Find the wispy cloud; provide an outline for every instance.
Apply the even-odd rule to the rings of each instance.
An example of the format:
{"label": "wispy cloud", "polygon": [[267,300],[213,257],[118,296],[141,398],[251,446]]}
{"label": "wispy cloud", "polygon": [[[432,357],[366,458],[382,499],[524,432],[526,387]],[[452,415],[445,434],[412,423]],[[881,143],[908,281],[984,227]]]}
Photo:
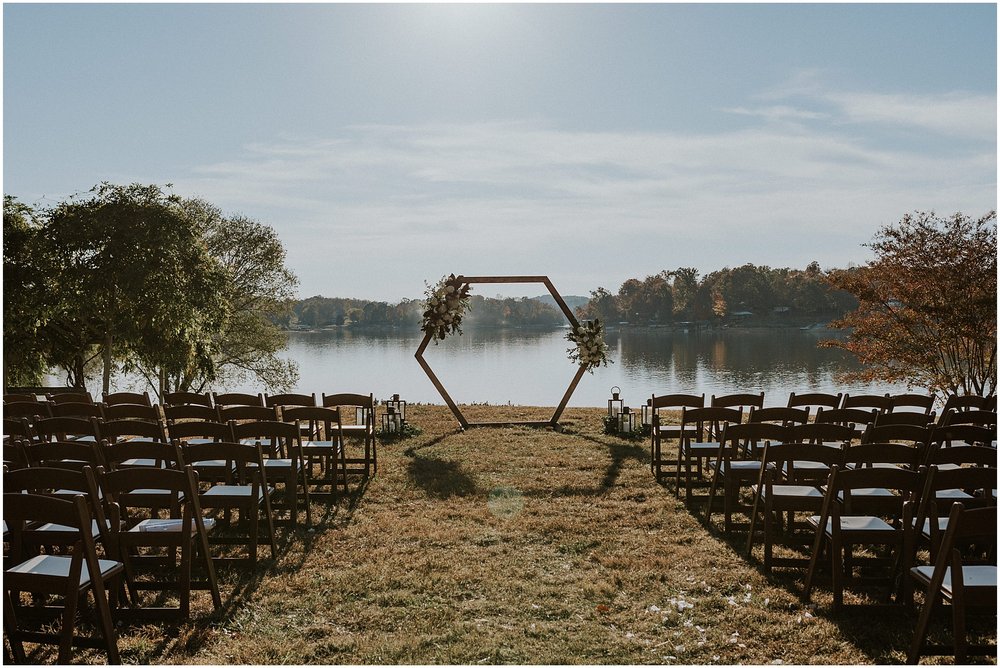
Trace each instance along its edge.
{"label": "wispy cloud", "polygon": [[[910,123],[947,138],[958,121],[973,138],[989,129],[983,114],[991,101],[978,97],[907,98],[881,95],[829,94],[837,114],[788,106],[734,107],[729,111],[761,122],[744,129],[694,135],[664,132],[583,132],[519,122],[346,127],[334,137],[294,138],[248,146],[240,158],[198,167],[187,182],[177,182],[178,192],[198,193],[225,207],[255,215],[278,225],[306,293],[346,294],[353,276],[370,275],[374,256],[383,272],[419,290],[423,280],[452,270],[485,273],[550,273],[570,282],[567,292],[582,292],[602,284],[614,288],[625,278],[688,264],[710,269],[744,262],[801,267],[813,258],[828,266],[866,259],[861,244],[870,240],[877,227],[915,209],[980,213],[996,204],[996,142],[983,141],[959,150],[938,151],[892,148],[847,124],[883,124],[902,113]],[[374,276],[368,287],[374,296],[403,297],[386,277]],[[779,121],[790,120],[808,122],[809,130]]]}

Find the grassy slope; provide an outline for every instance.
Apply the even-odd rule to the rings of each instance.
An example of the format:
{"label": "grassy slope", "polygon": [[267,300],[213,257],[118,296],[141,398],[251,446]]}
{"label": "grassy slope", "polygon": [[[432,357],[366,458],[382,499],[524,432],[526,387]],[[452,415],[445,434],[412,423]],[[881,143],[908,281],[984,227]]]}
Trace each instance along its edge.
{"label": "grassy slope", "polygon": [[[613,664],[660,663],[888,663],[902,661],[912,631],[913,617],[860,613],[837,620],[824,617],[830,598],[824,583],[814,599],[819,607],[813,613],[799,603],[800,576],[796,572],[770,579],[741,556],[743,533],[731,546],[674,498],[672,488],[655,484],[649,471],[647,443],[630,444],[600,433],[600,409],[567,409],[563,419],[566,433],[518,428],[459,431],[445,407],[414,406],[409,413],[424,435],[380,449],[380,475],[339,504],[314,503],[315,534],[300,529],[282,544],[278,562],[264,561],[254,578],[225,574],[226,610],[211,616],[204,593],[196,594],[197,621],[178,628],[151,626],[126,630],[120,642],[126,662],[231,664],[268,663],[463,663]],[[544,419],[546,410],[468,407],[469,420]]]}

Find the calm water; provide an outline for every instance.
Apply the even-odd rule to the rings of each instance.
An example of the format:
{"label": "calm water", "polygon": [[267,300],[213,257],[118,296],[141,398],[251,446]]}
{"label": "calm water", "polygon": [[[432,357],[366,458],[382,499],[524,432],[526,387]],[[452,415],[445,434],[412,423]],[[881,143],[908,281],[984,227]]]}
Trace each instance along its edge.
{"label": "calm water", "polygon": [[[606,335],[614,363],[584,376],[569,403],[573,406],[605,406],[612,386],[620,386],[625,403],[636,407],[651,395],[679,392],[713,395],[744,391],[765,391],[770,405],[783,404],[790,391],[845,391],[855,394],[905,391],[905,386],[839,383],[837,373],[858,367],[851,356],[839,350],[817,348],[817,340],[837,336],[837,332],[778,329],[672,332],[658,329],[638,330],[628,329]],[[455,402],[555,406],[562,397],[577,369],[566,357],[565,330],[539,331],[533,330],[469,331],[428,347],[425,357]],[[299,363],[301,392],[371,391],[380,399],[397,392],[410,402],[445,403],[413,357],[422,337],[420,333],[343,331],[291,332],[285,356]],[[227,388],[236,391],[260,391],[256,386]]]}

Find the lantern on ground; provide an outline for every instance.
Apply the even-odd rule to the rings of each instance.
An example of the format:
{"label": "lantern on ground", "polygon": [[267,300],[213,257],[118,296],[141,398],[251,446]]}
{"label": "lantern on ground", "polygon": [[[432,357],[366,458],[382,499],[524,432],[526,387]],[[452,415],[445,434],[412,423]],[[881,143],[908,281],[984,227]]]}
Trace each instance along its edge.
{"label": "lantern on ground", "polygon": [[618,430],[620,434],[631,434],[635,431],[636,425],[636,414],[631,411],[629,407],[625,406],[619,415],[618,420]]}
{"label": "lantern on ground", "polygon": [[611,387],[612,392],[612,396],[608,401],[608,417],[617,422],[618,417],[621,413],[623,408],[623,401],[620,397],[620,388],[616,386]]}
{"label": "lantern on ground", "polygon": [[402,427],[402,421],[399,414],[396,412],[394,407],[390,405],[387,408],[386,412],[382,417],[382,430],[384,435],[397,435],[401,433]]}
{"label": "lantern on ground", "polygon": [[653,421],[653,416],[652,399],[647,399],[646,404],[641,407],[641,424],[645,426],[651,426]]}
{"label": "lantern on ground", "polygon": [[393,408],[400,422],[401,423],[405,423],[406,401],[400,399],[400,394],[393,394],[391,399],[384,401],[387,408]]}

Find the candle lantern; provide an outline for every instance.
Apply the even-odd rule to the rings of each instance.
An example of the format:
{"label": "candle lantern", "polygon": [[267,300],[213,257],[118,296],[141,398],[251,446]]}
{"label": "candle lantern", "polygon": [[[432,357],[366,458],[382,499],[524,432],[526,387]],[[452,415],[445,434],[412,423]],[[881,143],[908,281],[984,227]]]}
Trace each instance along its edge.
{"label": "candle lantern", "polygon": [[653,421],[653,416],[652,399],[647,399],[646,404],[641,407],[641,423],[645,426],[651,426]]}
{"label": "candle lantern", "polygon": [[631,411],[629,407],[625,406],[619,416],[619,421],[618,425],[620,434],[632,434],[635,430],[636,425],[635,420],[636,414]]}
{"label": "candle lantern", "polygon": [[394,407],[389,405],[386,412],[382,417],[382,429],[384,434],[391,435],[399,434],[401,431],[402,422],[399,414],[396,412]]}
{"label": "candle lantern", "polygon": [[623,406],[623,401],[620,397],[620,388],[616,386],[611,387],[612,392],[612,396],[608,401],[608,417],[617,421],[619,415],[621,414]]}
{"label": "candle lantern", "polygon": [[406,400],[401,400],[399,394],[393,394],[391,399],[384,401],[387,408],[393,408],[401,424],[405,422],[406,405]]}

